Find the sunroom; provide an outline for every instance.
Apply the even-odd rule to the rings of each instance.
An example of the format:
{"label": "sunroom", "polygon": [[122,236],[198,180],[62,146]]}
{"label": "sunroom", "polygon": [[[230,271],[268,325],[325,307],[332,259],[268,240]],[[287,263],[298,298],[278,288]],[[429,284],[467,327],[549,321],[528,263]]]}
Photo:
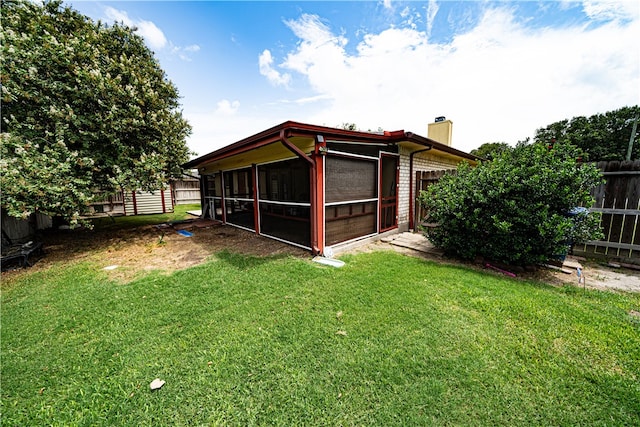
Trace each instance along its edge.
{"label": "sunroom", "polygon": [[[309,250],[315,254],[329,253],[343,244],[407,228],[408,207],[409,196],[406,190],[413,185],[408,174],[413,159],[412,152],[426,152],[444,144],[402,131],[378,133],[351,131],[293,122],[286,122],[191,161],[184,166],[198,169],[201,176],[202,211],[204,216]],[[452,165],[464,158],[473,162],[476,158],[447,146],[443,153]]]}

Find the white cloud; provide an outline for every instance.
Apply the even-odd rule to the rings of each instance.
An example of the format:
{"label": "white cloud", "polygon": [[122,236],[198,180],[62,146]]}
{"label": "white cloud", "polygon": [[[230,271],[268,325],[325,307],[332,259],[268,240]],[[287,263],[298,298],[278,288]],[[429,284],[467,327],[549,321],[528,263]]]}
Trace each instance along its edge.
{"label": "white cloud", "polygon": [[[502,141],[513,143],[532,135],[535,129],[561,119],[607,111],[640,102],[640,59],[636,43],[640,36],[640,18],[624,22],[613,20],[593,26],[578,25],[570,27],[531,29],[514,19],[512,7],[487,8],[477,25],[463,33],[455,35],[449,44],[429,43],[429,32],[408,28],[393,28],[365,35],[353,55],[346,52],[347,38],[334,34],[317,16],[307,15],[286,24],[300,40],[280,67],[302,74],[318,98],[330,101],[327,108],[309,114],[303,121],[321,124],[355,122],[361,128],[403,129],[426,135],[427,123],[441,114],[454,121],[454,146],[468,151],[486,142]],[[435,4],[427,15],[428,28],[437,10]]]}
{"label": "white cloud", "polygon": [[191,45],[184,47],[173,45],[173,43],[169,42],[170,49],[169,50],[171,54],[176,56],[182,60],[186,62],[191,62],[191,56],[188,54],[194,53],[199,51],[200,49],[199,45]]}
{"label": "white cloud", "polygon": [[116,22],[120,22],[127,26],[137,28],[138,34],[142,36],[150,47],[154,49],[160,49],[166,46],[167,40],[164,34],[153,22],[144,20],[134,20],[129,17],[126,11],[116,9],[109,6],[105,8],[105,14],[107,18]]}
{"label": "white cloud", "polygon": [[[185,109],[184,116],[193,127],[193,132],[188,141],[189,148],[200,156],[216,150],[237,141],[271,127],[275,124],[286,120],[276,116],[270,115],[268,111],[260,110],[254,114],[250,113],[241,115],[229,112],[226,108],[234,109],[234,104],[239,101],[230,102],[226,100],[221,100],[214,111],[191,110]],[[240,107],[238,102],[235,107]]]}
{"label": "white cloud", "polygon": [[234,115],[238,110],[240,106],[240,102],[236,100],[231,102],[231,101],[224,99],[217,103],[216,113],[224,115]]}
{"label": "white cloud", "polygon": [[318,95],[316,96],[299,98],[293,101],[293,103],[300,105],[315,103],[323,101],[331,100],[331,98],[326,95]]}
{"label": "white cloud", "polygon": [[128,27],[137,28],[136,32],[143,37],[149,48],[160,51],[166,48],[172,54],[177,56],[184,61],[189,61],[191,60],[187,53],[194,53],[199,51],[200,47],[195,44],[186,47],[176,46],[167,39],[164,33],[154,22],[141,19],[132,19],[126,11],[108,6],[104,8],[104,12],[107,19],[116,22],[122,23]]}
{"label": "white cloud", "polygon": [[277,70],[273,68],[273,59],[270,51],[266,49],[259,56],[259,68],[260,74],[265,76],[272,85],[279,86],[277,85],[287,86],[290,81],[290,74],[280,74]]}
{"label": "white cloud", "polygon": [[431,32],[433,27],[433,23],[437,14],[439,10],[439,6],[435,0],[429,0],[426,12],[426,27],[427,37],[431,36]]}
{"label": "white cloud", "polygon": [[[296,51],[288,54],[283,66],[304,74],[315,74],[322,73],[327,67],[340,66],[344,61],[346,55],[343,47],[349,42],[344,36],[337,36],[333,34],[328,26],[322,22],[317,15],[304,14],[297,20],[293,20],[285,21],[285,23],[294,33],[301,40]],[[317,58],[322,58],[326,61],[323,65]]]}
{"label": "white cloud", "polygon": [[583,9],[586,15],[595,20],[602,20],[606,21],[611,20],[616,20],[639,19],[640,5],[637,1],[604,0],[595,0],[593,1],[585,1],[583,4]]}
{"label": "white cloud", "polygon": [[284,22],[294,33],[297,37],[301,39],[296,50],[288,54],[282,66],[305,75],[314,89],[326,96],[332,97],[331,93],[325,91],[326,85],[338,84],[335,77],[348,73],[347,64],[349,59],[343,47],[349,42],[345,37],[333,34],[327,25],[322,22],[318,16],[303,14],[299,20],[292,20]]}
{"label": "white cloud", "polygon": [[144,38],[152,49],[161,49],[167,45],[167,40],[164,34],[154,23],[149,21],[142,20],[137,22],[138,33]]}
{"label": "white cloud", "polygon": [[126,11],[121,11],[109,6],[105,8],[105,14],[108,19],[117,22],[121,22],[125,25],[131,27],[135,26],[134,22],[129,17]]}
{"label": "white cloud", "polygon": [[302,97],[294,99],[281,99],[276,102],[270,103],[270,105],[286,104],[305,105],[313,104],[325,101],[331,101],[332,99],[326,95],[322,94],[318,95],[306,97]]}
{"label": "white cloud", "polygon": [[417,12],[408,6],[400,12],[399,16],[403,18],[402,25],[413,29],[417,29],[417,22],[421,20],[421,15]]}

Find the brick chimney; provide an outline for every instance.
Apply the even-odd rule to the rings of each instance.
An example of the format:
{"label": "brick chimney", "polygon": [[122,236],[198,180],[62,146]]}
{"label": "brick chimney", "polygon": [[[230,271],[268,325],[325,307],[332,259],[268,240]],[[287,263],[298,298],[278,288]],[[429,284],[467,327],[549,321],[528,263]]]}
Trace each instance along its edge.
{"label": "brick chimney", "polygon": [[452,145],[452,124],[453,124],[451,120],[446,120],[445,116],[435,117],[435,123],[428,123],[428,138],[432,139],[436,141],[444,144],[450,146]]}

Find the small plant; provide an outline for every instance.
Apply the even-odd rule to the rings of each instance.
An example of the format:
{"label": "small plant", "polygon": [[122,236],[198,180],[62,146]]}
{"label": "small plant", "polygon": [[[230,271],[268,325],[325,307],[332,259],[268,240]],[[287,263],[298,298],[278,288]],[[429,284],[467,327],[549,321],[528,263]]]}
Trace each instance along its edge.
{"label": "small plant", "polygon": [[551,148],[539,143],[529,145],[522,143],[512,150],[506,151],[492,161],[472,168],[467,164],[461,164],[456,175],[445,175],[440,182],[420,194],[419,201],[429,212],[429,221],[440,226],[422,230],[433,244],[458,257],[472,259],[478,256],[505,263],[523,265],[540,263],[555,255],[566,255],[571,243],[595,239],[600,236],[599,215],[584,210],[577,214],[575,208],[579,206],[590,208],[594,202],[589,190],[601,182],[601,173],[594,165],[578,162],[581,154],[577,148],[564,144],[556,144]]}

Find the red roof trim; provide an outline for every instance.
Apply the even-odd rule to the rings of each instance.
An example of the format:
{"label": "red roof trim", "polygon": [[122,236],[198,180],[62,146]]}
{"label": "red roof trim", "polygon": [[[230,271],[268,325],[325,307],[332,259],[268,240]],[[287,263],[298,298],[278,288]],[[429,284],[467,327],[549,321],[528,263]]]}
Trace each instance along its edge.
{"label": "red roof trim", "polygon": [[483,160],[481,158],[476,156],[457,149],[429,138],[418,135],[408,131],[405,135],[405,140],[416,143],[422,145],[429,146],[433,149],[462,157],[470,160],[477,161]]}
{"label": "red roof trim", "polygon": [[430,146],[438,150],[472,160],[479,160],[477,157],[433,140],[413,133],[400,130],[381,133],[376,133],[348,130],[308,124],[292,121],[288,121],[248,137],[185,163],[183,167],[187,169],[194,169],[206,163],[219,160],[273,143],[280,141],[280,132],[283,131],[287,137],[296,136],[313,136],[320,134],[326,139],[332,139],[368,142],[382,142],[390,144],[396,144],[403,141],[407,141],[426,146]]}

